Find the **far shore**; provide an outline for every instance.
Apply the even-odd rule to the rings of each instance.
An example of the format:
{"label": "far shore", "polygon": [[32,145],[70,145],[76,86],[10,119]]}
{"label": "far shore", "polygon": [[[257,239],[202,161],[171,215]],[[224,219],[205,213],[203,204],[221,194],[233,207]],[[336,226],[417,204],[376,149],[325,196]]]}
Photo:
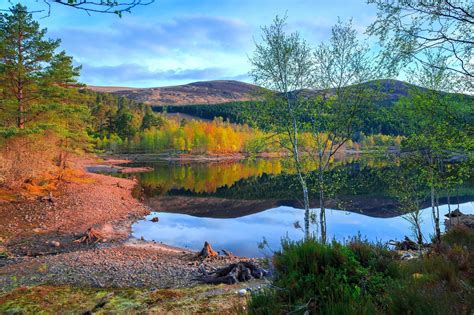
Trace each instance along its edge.
{"label": "far shore", "polygon": [[[108,165],[113,165],[137,162],[169,161],[186,162],[209,162],[232,161],[237,161],[252,158],[272,159],[281,158],[285,158],[291,156],[286,152],[264,152],[255,154],[243,153],[227,153],[217,154],[211,153],[203,154],[181,153],[166,151],[168,152],[148,153],[142,153],[138,152],[134,153],[106,153],[101,155],[102,158],[106,159]],[[398,148],[393,148],[392,147],[382,150],[358,150],[348,149],[336,154],[340,156],[351,155],[349,156],[384,152],[385,153],[391,153],[395,154],[400,152]],[[138,170],[139,173],[144,170]]]}

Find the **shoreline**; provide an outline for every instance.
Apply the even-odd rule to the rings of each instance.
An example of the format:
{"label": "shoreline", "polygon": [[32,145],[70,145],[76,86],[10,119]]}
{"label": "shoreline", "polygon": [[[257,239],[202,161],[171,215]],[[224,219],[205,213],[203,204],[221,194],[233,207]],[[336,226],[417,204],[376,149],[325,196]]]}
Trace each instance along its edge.
{"label": "shoreline", "polygon": [[[245,153],[224,153],[220,154],[206,153],[202,154],[194,153],[181,153],[166,151],[162,152],[152,153],[142,153],[138,152],[134,153],[107,153],[99,155],[102,158],[113,161],[110,165],[117,166],[115,165],[121,164],[138,162],[169,161],[167,162],[197,163],[216,162],[237,161],[254,158],[259,159],[273,159],[286,158],[290,157],[289,152],[264,152],[255,154]],[[349,156],[384,153],[391,154],[399,154],[401,150],[394,148],[384,148],[382,149],[358,150],[348,149],[337,153],[336,156]]]}
{"label": "shoreline", "polygon": [[[202,268],[209,270],[241,260],[259,261],[251,258],[221,256],[216,259],[201,261],[197,258],[197,253],[188,249],[133,238],[131,234],[132,224],[150,213],[150,209],[131,195],[137,186],[136,180],[86,172],[87,166],[98,164],[123,164],[124,160],[112,160],[105,162],[95,158],[82,158],[75,161],[75,168],[84,171],[79,175],[62,182],[57,191],[53,192],[54,202],[43,201],[39,198],[22,200],[0,205],[0,224],[5,227],[0,233],[0,249],[7,257],[0,256],[0,291],[7,291],[19,285],[31,286],[45,283],[97,287],[145,287],[168,288],[190,287],[200,284],[196,279],[201,273]],[[86,244],[73,242],[92,227],[105,238],[98,243]]]}

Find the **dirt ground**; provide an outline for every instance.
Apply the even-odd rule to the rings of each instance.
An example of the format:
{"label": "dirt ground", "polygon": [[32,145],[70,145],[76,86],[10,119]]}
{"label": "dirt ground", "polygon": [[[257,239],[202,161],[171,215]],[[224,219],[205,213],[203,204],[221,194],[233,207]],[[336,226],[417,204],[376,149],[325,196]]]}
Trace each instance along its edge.
{"label": "dirt ground", "polygon": [[[133,239],[129,239],[132,223],[148,214],[150,210],[135,198],[140,192],[134,180],[84,172],[86,166],[101,164],[113,165],[126,162],[122,160],[100,161],[96,159],[82,159],[75,162],[75,168],[81,170],[69,174],[53,193],[52,199],[39,197],[23,197],[0,201],[0,294],[0,300],[14,307],[23,297],[19,294],[23,288],[32,292],[54,291],[59,286],[65,286],[76,293],[85,288],[102,289],[107,291],[130,288],[143,290],[149,295],[155,290],[191,288],[201,287],[198,279],[203,270],[208,271],[245,259],[237,257],[220,257],[203,261],[197,257],[197,253],[156,243]],[[233,289],[246,288],[263,285],[264,281],[257,281],[253,283],[227,287],[223,290],[214,290],[211,285],[206,287],[206,301],[218,299],[223,301],[222,296],[232,291],[232,303],[236,302]],[[86,230],[92,227],[103,236],[103,240],[92,244],[74,243]],[[42,303],[32,305],[29,300],[28,307],[36,307]]]}

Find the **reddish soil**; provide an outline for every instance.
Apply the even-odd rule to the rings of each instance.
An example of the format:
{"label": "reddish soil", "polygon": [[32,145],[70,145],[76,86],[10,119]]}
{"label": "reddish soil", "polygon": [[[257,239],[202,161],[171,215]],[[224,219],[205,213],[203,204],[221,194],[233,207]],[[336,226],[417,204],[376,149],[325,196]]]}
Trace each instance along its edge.
{"label": "reddish soil", "polygon": [[[133,180],[88,173],[80,173],[67,178],[58,186],[58,190],[53,192],[53,202],[39,198],[23,198],[17,201],[0,203],[0,224],[3,228],[0,235],[3,245],[12,253],[16,255],[33,255],[73,250],[82,245],[71,242],[92,226],[104,235],[107,241],[118,241],[128,239],[131,223],[137,219],[147,214],[149,210],[131,195],[136,184]],[[91,159],[83,159],[75,162],[77,168],[83,169],[85,165],[96,163]],[[59,242],[60,246],[49,244],[50,240]],[[109,163],[116,163],[119,161],[112,161]]]}
{"label": "reddish soil", "polygon": [[[148,209],[131,195],[137,184],[132,180],[82,172],[66,178],[53,193],[53,202],[39,198],[27,199],[0,203],[0,275],[0,291],[10,289],[18,285],[31,285],[43,283],[99,286],[130,287],[179,287],[193,285],[202,268],[209,270],[242,259],[238,257],[221,257],[203,262],[197,259],[197,253],[152,242],[129,239],[131,226],[133,222],[149,213]],[[106,238],[97,243],[87,244],[73,242],[91,227]],[[76,161],[76,168],[85,169],[85,166],[100,163],[94,159],[84,159]],[[123,164],[125,160],[110,160],[100,164]],[[3,257],[6,251],[8,258]]]}

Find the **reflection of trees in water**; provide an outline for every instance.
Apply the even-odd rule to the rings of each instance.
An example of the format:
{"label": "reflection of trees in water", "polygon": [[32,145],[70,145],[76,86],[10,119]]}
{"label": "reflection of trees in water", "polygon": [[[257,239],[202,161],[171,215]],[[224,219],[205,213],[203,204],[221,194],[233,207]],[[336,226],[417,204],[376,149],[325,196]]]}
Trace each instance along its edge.
{"label": "reflection of trees in water", "polygon": [[[145,188],[148,194],[157,195],[165,193],[172,190],[188,191],[194,193],[205,193],[212,194],[217,192],[219,188],[227,189],[244,179],[260,178],[264,175],[295,174],[296,170],[291,160],[283,159],[257,159],[250,160],[216,163],[203,163],[181,164],[177,163],[163,164],[153,164],[154,172],[139,174],[141,183]],[[357,155],[347,157],[338,157],[332,160],[332,167],[346,164],[358,159]],[[308,172],[317,168],[316,163],[310,162],[303,165],[303,169]]]}
{"label": "reflection of trees in water", "polygon": [[[277,159],[259,159],[234,162],[181,164],[177,163],[163,164],[154,164],[155,172],[140,174],[140,180],[149,195],[169,194],[204,195],[219,197],[260,199],[270,199],[281,198],[294,199],[300,197],[294,195],[297,190],[297,183],[294,179],[295,170],[291,160]],[[378,167],[382,167],[387,164],[383,161],[369,160],[361,160],[356,156],[351,156],[347,158],[338,158],[333,160],[331,165],[333,176],[329,179],[333,181],[355,174],[359,174],[359,169],[372,169]],[[303,166],[307,172],[316,169],[317,165],[313,162]],[[311,186],[315,186],[314,181],[310,177]]]}
{"label": "reflection of trees in water", "polygon": [[[264,200],[302,200],[299,184],[289,161],[273,159],[260,159],[235,162],[218,163],[182,164],[174,163],[153,165],[156,171],[139,175],[147,195],[152,196],[167,194],[171,195],[224,198],[229,199]],[[387,179],[397,177],[400,164],[398,160],[392,161],[382,158],[357,158],[334,160],[327,175],[327,181],[332,183],[330,194],[332,198],[331,204],[339,209],[351,209],[353,200],[351,196],[364,196],[375,201],[379,198],[393,199]],[[312,204],[318,200],[319,193],[314,176],[309,176],[308,183]],[[472,179],[455,192],[461,196],[470,196],[474,195]],[[306,169],[314,169],[317,165],[307,165]]]}
{"label": "reflection of trees in water", "polygon": [[258,160],[249,160],[240,162],[218,163],[183,164],[154,165],[156,171],[140,175],[141,184],[150,192],[155,192],[157,187],[160,187],[160,194],[173,189],[180,189],[197,193],[215,193],[219,187],[230,187],[243,178],[260,177],[264,174],[280,174],[282,171],[282,161],[274,159],[270,160],[260,159]]}

